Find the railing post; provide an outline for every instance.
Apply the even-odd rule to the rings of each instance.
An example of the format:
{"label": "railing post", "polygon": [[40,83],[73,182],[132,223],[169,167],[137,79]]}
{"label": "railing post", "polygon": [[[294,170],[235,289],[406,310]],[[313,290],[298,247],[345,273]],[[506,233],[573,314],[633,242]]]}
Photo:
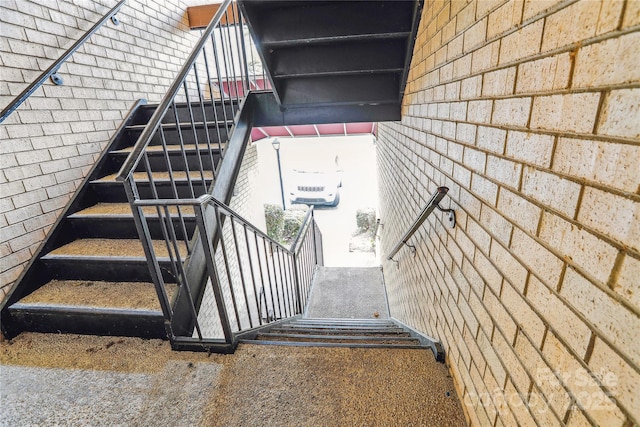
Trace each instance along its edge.
{"label": "railing post", "polygon": [[301,314],[302,312],[301,292],[300,287],[298,269],[297,257],[296,252],[292,252],[292,256],[294,276],[294,282],[296,294],[296,314]]}
{"label": "railing post", "polygon": [[125,192],[132,209],[133,217],[136,228],[140,237],[144,252],[150,266],[149,271],[156,290],[159,301],[165,320],[170,322],[172,318],[172,314],[171,309],[164,285],[160,267],[151,243],[151,235],[146,221],[142,222],[143,213],[141,207],[133,205],[138,196],[137,189],[131,180],[127,179],[124,183]]}
{"label": "railing post", "polygon": [[[205,255],[206,262],[218,312],[226,343],[233,344],[233,334],[222,291],[214,259],[215,253],[212,246],[213,238],[209,232],[204,218],[203,204],[194,206],[196,220]],[[213,226],[216,234],[219,233],[221,239],[222,229],[216,215],[212,220]],[[204,206],[206,209],[206,203]]]}
{"label": "railing post", "polygon": [[313,247],[314,261],[314,265],[318,265],[317,243],[316,238],[316,227],[315,222],[314,213],[312,210],[311,217],[311,223],[312,231]]}

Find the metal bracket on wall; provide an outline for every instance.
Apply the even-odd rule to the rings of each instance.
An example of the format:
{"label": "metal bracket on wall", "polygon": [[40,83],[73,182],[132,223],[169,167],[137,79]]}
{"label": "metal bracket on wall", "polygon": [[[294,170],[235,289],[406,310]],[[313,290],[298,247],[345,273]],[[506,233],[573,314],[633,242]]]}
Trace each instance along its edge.
{"label": "metal bracket on wall", "polygon": [[121,23],[120,22],[116,15],[112,15],[110,19],[113,24],[117,26]]}
{"label": "metal bracket on wall", "polygon": [[416,247],[413,245],[411,245],[406,242],[405,243],[405,244],[412,252],[415,258],[416,252]]}
{"label": "metal bracket on wall", "polygon": [[439,204],[435,206],[437,207],[436,208],[442,212],[445,212],[449,214],[448,217],[449,226],[450,228],[454,228],[456,224],[456,218],[455,211],[452,209],[446,209],[442,208]]}
{"label": "metal bracket on wall", "polygon": [[389,260],[395,263],[397,268],[399,269],[399,261],[396,260],[392,258],[389,259]]}
{"label": "metal bracket on wall", "polygon": [[50,77],[52,82],[56,85],[63,85],[64,83],[64,81],[62,77],[58,74],[59,68],[54,71],[54,72]]}

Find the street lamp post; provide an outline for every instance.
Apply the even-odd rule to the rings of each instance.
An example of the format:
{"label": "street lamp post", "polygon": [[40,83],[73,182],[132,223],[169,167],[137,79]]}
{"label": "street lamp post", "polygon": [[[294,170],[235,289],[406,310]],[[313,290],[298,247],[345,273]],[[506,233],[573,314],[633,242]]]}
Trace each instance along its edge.
{"label": "street lamp post", "polygon": [[277,137],[272,141],[272,145],[276,152],[278,167],[278,169],[280,184],[282,202],[282,206],[283,210],[286,210],[285,205],[285,201],[283,184],[281,168],[280,153],[279,155],[280,147],[280,142]]}

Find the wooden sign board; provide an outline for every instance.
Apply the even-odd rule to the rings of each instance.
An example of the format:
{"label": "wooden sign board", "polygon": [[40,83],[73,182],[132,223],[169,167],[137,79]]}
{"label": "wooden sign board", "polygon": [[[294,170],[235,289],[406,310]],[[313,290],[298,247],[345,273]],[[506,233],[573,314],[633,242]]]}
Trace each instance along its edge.
{"label": "wooden sign board", "polygon": [[[190,29],[202,29],[207,27],[222,4],[218,3],[219,4],[213,4],[188,7],[187,11]],[[221,18],[221,25],[234,24],[238,16],[238,10],[235,11],[235,16],[230,7],[227,13]]]}

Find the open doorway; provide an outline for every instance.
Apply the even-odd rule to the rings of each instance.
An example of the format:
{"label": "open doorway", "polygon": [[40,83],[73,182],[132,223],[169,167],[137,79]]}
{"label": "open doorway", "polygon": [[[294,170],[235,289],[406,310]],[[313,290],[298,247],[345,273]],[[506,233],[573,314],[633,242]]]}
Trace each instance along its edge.
{"label": "open doorway", "polygon": [[[375,210],[378,204],[375,141],[375,135],[369,135],[300,138],[287,138],[279,137],[274,146],[274,138],[268,138],[255,142],[258,152],[258,191],[264,203],[282,207],[283,201],[285,210],[297,209],[306,203],[314,205],[315,217],[323,236],[325,267],[372,267],[380,264],[376,256],[374,235],[376,215]],[[278,163],[278,154],[280,158],[281,184]]]}

